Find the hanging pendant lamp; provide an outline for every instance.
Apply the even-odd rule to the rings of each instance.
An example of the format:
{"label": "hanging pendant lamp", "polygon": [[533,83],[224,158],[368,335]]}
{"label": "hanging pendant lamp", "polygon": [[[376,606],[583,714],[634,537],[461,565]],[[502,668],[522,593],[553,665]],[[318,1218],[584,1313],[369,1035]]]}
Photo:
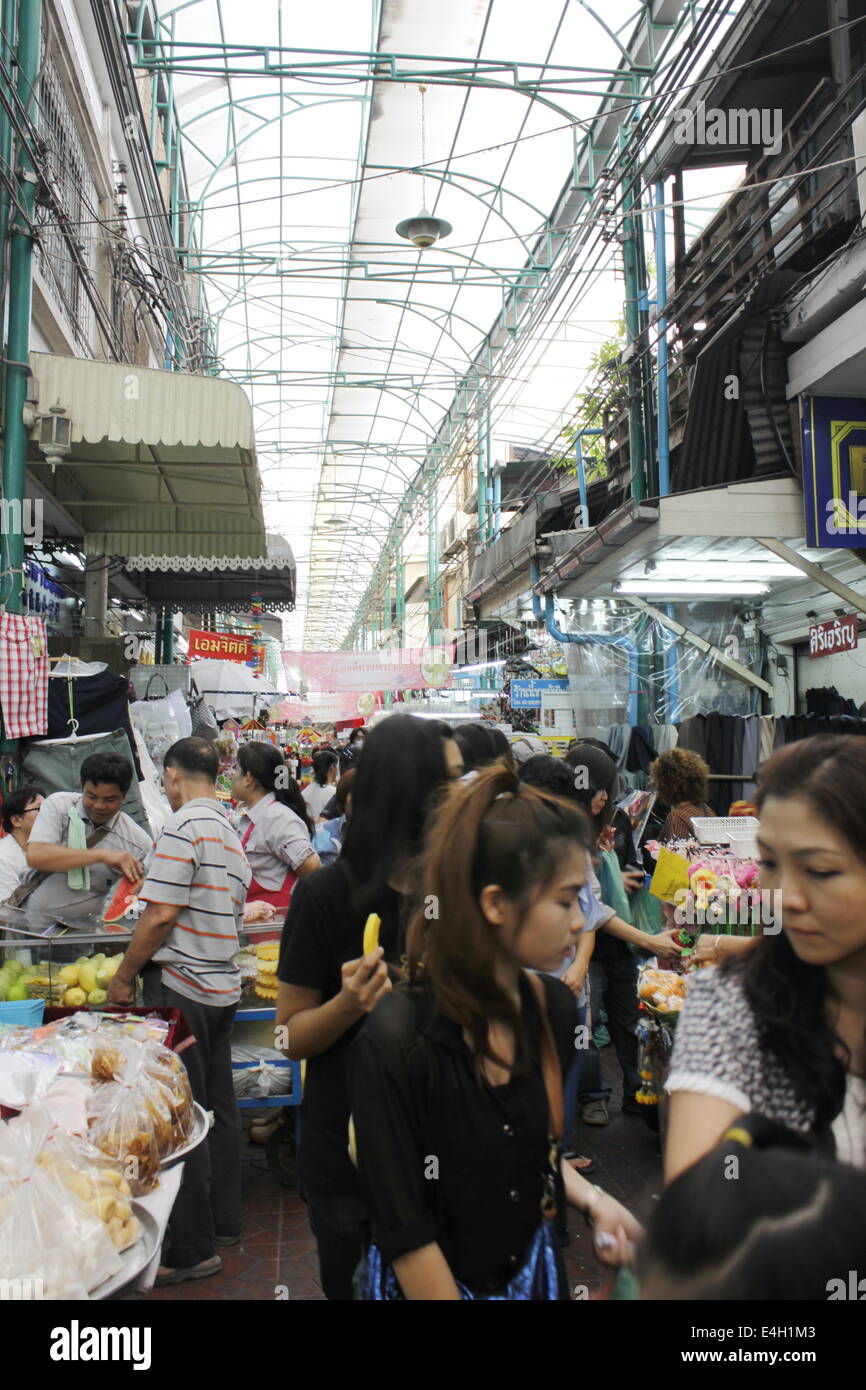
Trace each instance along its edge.
{"label": "hanging pendant lamp", "polygon": [[420,249],[428,248],[441,239],[450,235],[453,229],[450,223],[429,213],[426,207],[426,127],[425,102],[426,84],[419,84],[419,90],[421,97],[421,136],[422,210],[414,216],[403,220],[395,228],[397,234]]}

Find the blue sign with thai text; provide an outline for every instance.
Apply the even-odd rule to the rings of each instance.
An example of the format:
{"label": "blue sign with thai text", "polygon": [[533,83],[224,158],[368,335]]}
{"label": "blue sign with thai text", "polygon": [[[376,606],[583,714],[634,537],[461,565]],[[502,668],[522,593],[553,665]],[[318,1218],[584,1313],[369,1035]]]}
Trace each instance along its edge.
{"label": "blue sign with thai text", "polygon": [[569,687],[568,679],[512,679],[510,689],[510,703],[513,709],[521,709],[540,708],[542,701],[542,692],[568,691]]}

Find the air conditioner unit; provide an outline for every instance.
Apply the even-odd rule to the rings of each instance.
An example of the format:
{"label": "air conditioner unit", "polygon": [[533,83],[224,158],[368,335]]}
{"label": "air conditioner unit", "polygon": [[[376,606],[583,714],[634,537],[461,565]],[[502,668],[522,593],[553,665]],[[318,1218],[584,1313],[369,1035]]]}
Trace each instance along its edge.
{"label": "air conditioner unit", "polygon": [[442,559],[449,558],[460,551],[463,545],[463,540],[457,531],[457,517],[452,517],[440,531],[439,543],[440,555]]}

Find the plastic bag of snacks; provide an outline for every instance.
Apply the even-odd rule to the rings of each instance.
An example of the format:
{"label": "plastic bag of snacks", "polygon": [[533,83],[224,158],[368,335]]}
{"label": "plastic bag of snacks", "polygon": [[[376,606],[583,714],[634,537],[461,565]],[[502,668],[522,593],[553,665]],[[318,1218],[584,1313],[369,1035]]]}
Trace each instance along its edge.
{"label": "plastic bag of snacks", "polygon": [[159,1095],[147,1081],[144,1052],[140,1050],[121,1071],[122,1079],[108,1080],[94,1088],[94,1097],[89,1119],[89,1140],[100,1151],[118,1162],[134,1196],[143,1196],[157,1186],[160,1163],[160,1136],[164,1130],[170,1131],[170,1118],[165,1107],[161,1105]]}
{"label": "plastic bag of snacks", "polygon": [[103,1223],[114,1248],[119,1252],[129,1248],[139,1238],[140,1228],[131,1206],[131,1190],[117,1162],[108,1158],[84,1139],[55,1126],[48,1134],[38,1158],[38,1168],[83,1200]]}
{"label": "plastic bag of snacks", "polygon": [[162,1158],[168,1156],[184,1145],[192,1133],[194,1118],[193,1099],[187,1073],[183,1064],[173,1052],[156,1043],[144,1044],[145,1069],[148,1080],[158,1096],[161,1108],[168,1112],[170,1120],[170,1131],[166,1134],[161,1125],[159,1131],[160,1153]]}
{"label": "plastic bag of snacks", "polygon": [[31,1296],[52,1300],[80,1300],[121,1270],[121,1263],[105,1223],[87,1202],[38,1162],[52,1126],[49,1118],[43,1112],[33,1111],[0,1125],[0,1278],[31,1281]]}
{"label": "plastic bag of snacks", "polygon": [[188,1078],[183,1065],[173,1053],[156,1043],[119,1044],[117,1050],[98,1064],[106,1072],[111,1071],[112,1077],[95,1087],[93,1105],[89,1119],[91,1142],[104,1153],[118,1161],[134,1195],[139,1196],[151,1191],[157,1184],[160,1161],[182,1146],[191,1133],[194,1113]]}

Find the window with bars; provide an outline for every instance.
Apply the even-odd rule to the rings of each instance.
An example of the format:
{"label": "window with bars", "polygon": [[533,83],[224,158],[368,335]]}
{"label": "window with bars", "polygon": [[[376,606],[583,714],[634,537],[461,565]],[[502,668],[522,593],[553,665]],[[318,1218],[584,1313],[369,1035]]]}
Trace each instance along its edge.
{"label": "window with bars", "polygon": [[[37,255],[39,268],[64,308],[80,346],[89,351],[90,305],[85,289],[79,261],[89,268],[92,264],[98,202],[96,190],[57,70],[48,52],[43,51],[38,92],[37,126],[46,146],[44,173],[52,195],[47,201],[49,206],[38,204],[35,219],[40,229]],[[62,219],[66,219],[66,233],[62,228]]]}

